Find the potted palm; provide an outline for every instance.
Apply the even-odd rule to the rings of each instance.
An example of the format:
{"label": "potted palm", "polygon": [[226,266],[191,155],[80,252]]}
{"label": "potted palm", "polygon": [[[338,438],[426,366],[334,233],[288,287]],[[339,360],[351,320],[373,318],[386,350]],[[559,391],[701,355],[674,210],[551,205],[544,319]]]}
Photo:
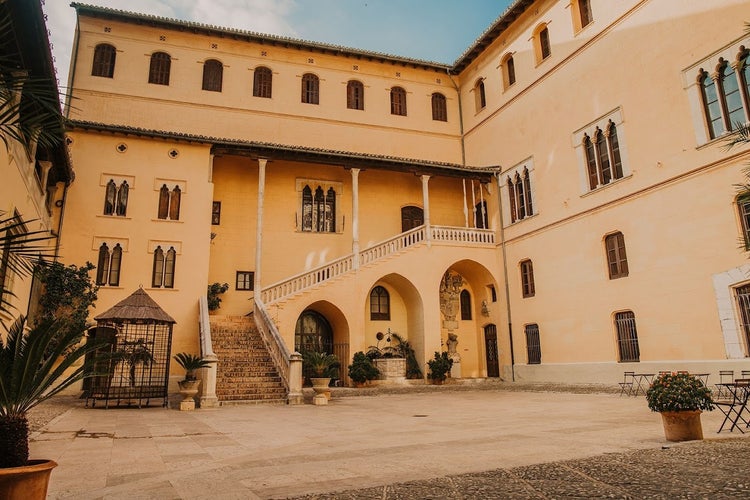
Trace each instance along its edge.
{"label": "potted palm", "polygon": [[660,375],[655,379],[646,392],[648,407],[653,411],[661,413],[666,439],[670,441],[702,440],[703,436],[700,416],[703,410],[711,411],[714,407],[712,402],[711,391],[698,377],[684,372],[672,373],[667,372]]}
{"label": "potted palm", "polygon": [[52,460],[29,460],[29,432],[27,414],[29,410],[85,377],[95,375],[89,369],[90,363],[78,363],[99,346],[93,342],[80,344],[81,333],[68,328],[64,320],[56,320],[37,325],[31,329],[27,329],[25,316],[20,316],[8,327],[3,323],[5,334],[0,336],[0,498],[7,499],[45,498],[50,472],[57,464]]}
{"label": "potted palm", "polygon": [[211,362],[197,355],[181,352],[174,356],[175,361],[185,370],[185,378],[178,382],[183,399],[180,403],[180,410],[193,410],[195,406],[194,396],[197,394],[199,381],[196,376],[195,372],[199,369],[210,366]]}
{"label": "potted palm", "polygon": [[374,365],[371,359],[363,352],[359,351],[353,355],[352,364],[348,366],[348,372],[350,379],[354,382],[357,387],[361,387],[369,381],[378,377],[380,371]]}
{"label": "potted palm", "polygon": [[313,404],[326,404],[330,398],[330,391],[329,387],[331,379],[337,375],[340,363],[338,359],[334,354],[312,351],[305,351],[303,354],[303,370],[310,379],[316,395],[313,400]]}

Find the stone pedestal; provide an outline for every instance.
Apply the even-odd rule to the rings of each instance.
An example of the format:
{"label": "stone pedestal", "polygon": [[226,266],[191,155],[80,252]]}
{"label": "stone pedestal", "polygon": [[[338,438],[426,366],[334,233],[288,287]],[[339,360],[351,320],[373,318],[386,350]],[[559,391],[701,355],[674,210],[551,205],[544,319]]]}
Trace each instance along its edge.
{"label": "stone pedestal", "polygon": [[461,365],[460,358],[454,358],[450,373],[451,378],[456,379],[460,379],[461,377]]}
{"label": "stone pedestal", "polygon": [[196,405],[194,400],[184,400],[180,402],[180,411],[190,411],[195,410]]}

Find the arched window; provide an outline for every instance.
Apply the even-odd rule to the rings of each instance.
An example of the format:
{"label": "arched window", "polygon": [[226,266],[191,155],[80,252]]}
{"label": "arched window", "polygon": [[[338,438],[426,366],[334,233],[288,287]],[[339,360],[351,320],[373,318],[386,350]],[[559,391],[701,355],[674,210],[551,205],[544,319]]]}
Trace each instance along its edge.
{"label": "arched window", "polygon": [[157,52],[152,54],[150,61],[149,76],[148,82],[153,84],[164,85],[169,85],[171,65],[171,58],[169,54],[162,52]]}
{"label": "arched window", "polygon": [[401,208],[402,232],[405,232],[424,224],[424,212],[422,208],[417,206],[406,206]]}
{"label": "arched window", "polygon": [[202,89],[208,91],[221,92],[222,88],[223,72],[223,66],[221,62],[215,59],[211,59],[204,62],[203,69],[203,76]]}
{"label": "arched window", "polygon": [[102,243],[98,252],[96,280],[97,285],[102,285],[119,286],[120,272],[122,257],[122,247],[118,242],[111,251],[106,243]]}
{"label": "arched window", "polygon": [[176,259],[176,252],[174,248],[175,247],[171,247],[167,252],[164,265],[164,280],[163,284],[165,288],[174,288],[175,267]]}
{"label": "arched window", "polygon": [[623,168],[616,125],[610,119],[605,132],[596,127],[593,140],[585,133],[583,137],[583,148],[586,162],[589,184],[591,190],[623,177]]}
{"label": "arched window", "polygon": [[526,194],[524,190],[523,180],[522,179],[518,172],[515,175],[514,186],[515,184],[516,197],[518,205],[517,210],[519,219],[522,219],[526,217]]}
{"label": "arched window", "polygon": [[403,88],[399,87],[393,87],[390,92],[391,106],[391,114],[396,115],[405,116],[407,115],[406,98],[406,92]]}
{"label": "arched window", "polygon": [[472,318],[471,295],[469,291],[465,289],[460,292],[460,302],[461,320],[471,320]]}
{"label": "arched window", "polygon": [[99,248],[98,255],[97,264],[96,285],[106,285],[108,280],[109,272],[110,251],[106,243],[102,243]]}
{"label": "arched window", "polygon": [[319,78],[313,74],[307,73],[302,76],[301,99],[301,103],[314,104],[319,104]]}
{"label": "arched window", "polygon": [[347,109],[364,110],[364,86],[361,82],[354,80],[350,80],[347,84]]}
{"label": "arched window", "polygon": [[480,78],[475,84],[474,88],[475,96],[476,111],[480,111],[486,107],[486,100],[484,80]]}
{"label": "arched window", "polygon": [[164,274],[164,253],[161,246],[157,246],[154,251],[153,258],[152,281],[152,287],[156,288],[162,286]]}
{"label": "arched window", "polygon": [[506,89],[515,83],[516,79],[515,68],[514,60],[512,54],[506,54],[501,63],[502,67],[502,71],[504,87]]}
{"label": "arched window", "polygon": [[447,122],[447,106],[446,99],[444,95],[436,92],[432,94],[431,98],[432,112],[432,119],[436,121],[440,121]]}
{"label": "arched window", "polygon": [[[750,104],[750,50],[746,50],[742,55],[740,59],[739,68],[739,73],[741,81],[741,87],[747,102]],[[748,115],[750,115],[750,110],[748,110]]]}
{"label": "arched window", "polygon": [[303,188],[302,195],[302,231],[312,231],[313,227],[312,220],[313,222],[313,208],[312,191],[308,184]]}
{"label": "arched window", "polygon": [[105,190],[105,200],[103,213],[106,215],[125,216],[127,211],[127,207],[129,188],[129,184],[124,180],[118,187],[113,179],[110,179],[107,184]]}
{"label": "arched window", "polygon": [[517,211],[517,207],[515,193],[515,186],[509,175],[508,175],[506,184],[508,189],[509,199],[511,218],[511,222],[515,222],[518,218]]}
{"label": "arched window", "polygon": [[336,195],[335,190],[331,187],[326,191],[324,221],[325,219],[324,228],[324,232],[335,232],[336,209],[335,204]]}
{"label": "arched window", "polygon": [[578,31],[585,27],[593,21],[593,17],[592,13],[590,0],[577,0],[571,3],[573,8],[572,13],[574,17],[574,27],[575,31]]}
{"label": "arched window", "polygon": [[623,177],[623,170],[616,127],[614,123],[610,120],[607,130],[607,134],[609,146],[609,155],[611,160],[613,176],[616,180]]}
{"label": "arched window", "polygon": [[611,165],[609,159],[609,153],[605,134],[599,129],[597,127],[595,135],[595,145],[600,175],[601,184],[607,184],[612,180]]}
{"label": "arched window", "polygon": [[258,67],[254,70],[253,87],[253,96],[257,97],[268,98],[272,98],[272,72],[269,68],[263,67]]}
{"label": "arched window", "polygon": [[522,171],[517,169],[514,175],[509,174],[506,179],[506,183],[508,190],[510,209],[511,223],[532,216],[534,212],[531,182],[531,174],[527,166]]}
{"label": "arched window", "polygon": [[615,279],[625,277],[629,274],[627,259],[623,234],[620,232],[616,232],[605,237],[605,245],[610,279]]}
{"label": "arched window", "polygon": [[95,47],[92,69],[92,76],[97,76],[102,77],[113,78],[116,56],[116,49],[112,45],[106,44],[100,44]]}
{"label": "arched window", "polygon": [[736,128],[738,124],[745,124],[745,114],[737,76],[733,67],[725,60],[720,68],[720,78],[722,94],[727,118],[725,125],[725,130],[730,131]]}
{"label": "arched window", "polygon": [[159,196],[158,212],[157,217],[160,219],[179,220],[179,216],[181,197],[181,188],[176,185],[171,192],[165,183],[160,189]]}
{"label": "arched window", "polygon": [[388,292],[383,286],[375,286],[370,293],[370,320],[390,320],[390,297]]}
{"label": "arched window", "polygon": [[307,310],[302,313],[296,322],[295,331],[295,350],[299,352],[311,351],[316,352],[329,353],[333,353],[333,332],[330,324],[324,316],[312,310]]}
{"label": "arched window", "polygon": [[704,108],[709,127],[709,135],[711,139],[718,137],[722,134],[723,130],[721,107],[716,89],[715,82],[707,72],[702,70],[699,77],[699,81],[701,88]]}

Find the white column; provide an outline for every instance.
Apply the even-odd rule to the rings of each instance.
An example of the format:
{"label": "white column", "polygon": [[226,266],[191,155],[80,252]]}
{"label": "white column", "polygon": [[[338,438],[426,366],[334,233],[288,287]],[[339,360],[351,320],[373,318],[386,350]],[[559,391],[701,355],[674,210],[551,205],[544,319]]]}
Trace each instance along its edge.
{"label": "white column", "polygon": [[477,225],[476,222],[476,215],[477,215],[475,195],[474,182],[472,178],[471,183],[472,207],[473,221],[473,226],[475,229]]}
{"label": "white column", "polygon": [[352,213],[353,211],[352,220],[352,242],[353,266],[355,270],[359,268],[360,253],[359,236],[359,213],[358,178],[360,170],[356,168],[351,168],[352,182]]}
{"label": "white column", "polygon": [[465,179],[462,179],[463,195],[463,210],[465,221],[465,227],[469,228],[468,217],[468,209],[467,205],[466,188]]}
{"label": "white column", "polygon": [[265,184],[265,171],[267,159],[259,158],[258,163],[259,166],[257,212],[256,227],[256,249],[255,262],[254,285],[255,296],[260,298],[261,284],[262,234],[262,224]]}
{"label": "white column", "polygon": [[431,233],[430,218],[429,195],[428,184],[430,177],[429,175],[422,175],[421,178],[422,182],[423,202],[423,210],[425,230],[425,237],[428,248],[431,244]]}

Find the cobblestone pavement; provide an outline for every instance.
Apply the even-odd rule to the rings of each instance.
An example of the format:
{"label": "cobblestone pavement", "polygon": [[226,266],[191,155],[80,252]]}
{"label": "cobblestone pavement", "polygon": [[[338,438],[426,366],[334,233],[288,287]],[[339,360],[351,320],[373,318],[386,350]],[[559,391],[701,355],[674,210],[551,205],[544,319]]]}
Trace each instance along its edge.
{"label": "cobblestone pavement", "polygon": [[750,440],[729,438],[664,446],[661,450],[652,449],[623,453],[613,453],[584,459],[545,463],[528,466],[443,477],[430,480],[399,483],[380,487],[304,496],[292,498],[311,500],[336,499],[377,500],[440,499],[558,499],[591,498],[646,499],[727,499],[750,498]]}

